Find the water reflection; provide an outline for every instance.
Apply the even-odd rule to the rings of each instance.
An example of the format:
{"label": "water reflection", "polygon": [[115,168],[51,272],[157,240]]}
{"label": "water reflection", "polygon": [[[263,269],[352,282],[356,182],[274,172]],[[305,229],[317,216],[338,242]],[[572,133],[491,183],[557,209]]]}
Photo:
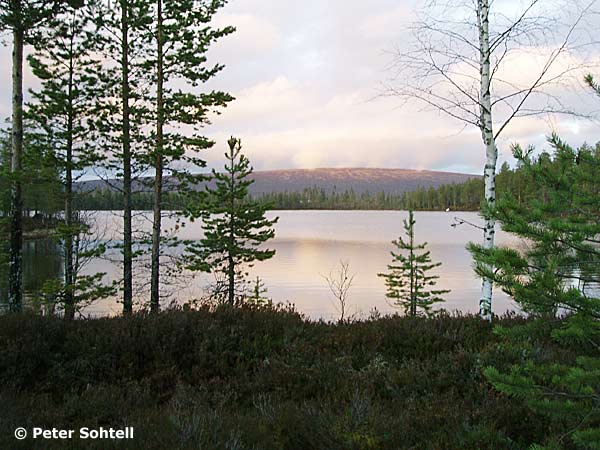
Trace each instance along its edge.
{"label": "water reflection", "polygon": [[[58,243],[54,239],[48,238],[43,239],[25,240],[23,247],[23,285],[25,293],[24,298],[26,302],[39,294],[45,282],[52,279],[56,279],[61,277],[63,272],[62,257]],[[1,273],[0,294],[0,311],[7,308],[8,285],[7,287],[8,277],[7,268],[3,267],[0,272]]]}
{"label": "water reflection", "polygon": [[[381,312],[394,311],[385,298],[385,284],[376,273],[384,271],[390,260],[391,241],[402,233],[402,222],[407,213],[395,211],[279,211],[269,216],[280,215],[280,220],[276,227],[276,239],[268,245],[278,252],[273,259],[260,263],[250,270],[251,277],[260,276],[269,290],[268,294],[275,302],[291,302],[310,317],[330,319],[337,317],[324,276],[335,269],[341,260],[348,261],[355,278],[349,297],[351,312],[366,314],[375,307]],[[452,228],[456,215],[476,224],[481,222],[476,213],[419,212],[414,215],[417,221],[416,237],[419,241],[428,240],[433,259],[444,263],[438,270],[440,287],[453,290],[446,297],[445,309],[477,312],[481,281],[473,274],[471,258],[464,246],[470,241],[480,241],[480,231],[468,225]],[[174,290],[172,299],[181,302],[203,295],[203,287],[214,279],[209,275],[199,274]],[[120,240],[121,213],[98,213],[97,226],[108,239]],[[120,310],[119,302],[115,299],[96,304],[86,310],[90,314],[117,314]],[[96,261],[89,270],[108,272],[107,280],[119,279],[120,267],[104,259]],[[503,292],[496,292],[494,310],[497,314],[517,308]],[[186,239],[200,239],[203,231],[197,222],[178,230],[179,237]],[[136,216],[137,227],[149,231],[151,224],[150,215],[145,213]],[[501,244],[517,245],[517,240],[499,231],[497,240]],[[172,230],[176,223],[173,219],[164,219],[165,231]]]}
{"label": "water reflection", "polygon": [[[301,311],[313,318],[335,319],[337,314],[324,276],[337,268],[341,260],[348,262],[355,278],[349,293],[350,313],[366,314],[375,307],[381,312],[395,311],[386,301],[384,280],[376,274],[385,271],[390,259],[391,241],[403,232],[402,221],[408,214],[395,211],[280,211],[269,214],[281,216],[276,228],[276,239],[268,245],[278,251],[273,259],[260,263],[250,270],[250,278],[260,276],[268,289],[268,295],[276,302],[292,302]],[[435,270],[440,277],[438,284],[440,288],[452,290],[441,308],[477,313],[481,281],[473,274],[471,257],[465,247],[468,242],[480,240],[480,230],[466,224],[452,228],[456,216],[478,225],[482,222],[475,213],[416,212],[416,240],[428,242],[433,260],[444,264]],[[53,239],[26,241],[24,252],[24,284],[28,296],[40,290],[46,280],[62,276],[61,250]],[[172,300],[181,303],[203,295],[205,286],[214,280],[212,276],[206,274],[188,275],[170,288]],[[98,236],[105,241],[119,242],[122,225],[120,213],[99,212],[94,215],[94,228]],[[113,249],[105,255],[90,262],[85,268],[86,273],[106,272],[105,282],[119,281],[121,273],[119,250]],[[118,314],[122,309],[118,297],[97,302],[86,308],[84,313],[90,315]],[[516,304],[501,291],[495,290],[493,311],[499,313],[517,309]],[[200,239],[203,233],[198,222],[178,229],[177,234],[184,239]],[[145,303],[148,278],[142,266],[137,268],[137,279],[142,288],[138,294],[138,302]],[[151,217],[149,213],[137,213],[135,219],[135,228],[144,231],[151,230]],[[498,244],[516,247],[522,244],[515,238],[500,231],[496,234]],[[167,217],[164,221],[165,234],[174,229],[177,221]],[[0,298],[6,299],[6,285],[0,285]]]}

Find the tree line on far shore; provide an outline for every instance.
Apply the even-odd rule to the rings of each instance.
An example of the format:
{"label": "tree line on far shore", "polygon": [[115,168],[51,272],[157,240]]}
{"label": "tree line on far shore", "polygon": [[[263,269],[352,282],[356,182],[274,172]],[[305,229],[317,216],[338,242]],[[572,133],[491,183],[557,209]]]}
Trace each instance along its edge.
{"label": "tree line on far shore", "polygon": [[[331,191],[315,186],[298,191],[286,191],[253,195],[254,199],[272,210],[393,210],[444,211],[448,209],[458,211],[479,211],[483,202],[483,178],[475,177],[462,183],[445,184],[438,187],[422,188],[400,194],[381,192],[357,192],[352,189],[339,191],[335,188]],[[95,210],[102,211],[122,209],[122,193],[107,186],[106,188],[77,193],[75,201],[79,210]],[[531,192],[519,168],[512,168],[505,162],[497,175],[497,184],[498,194],[511,193],[519,200]],[[33,213],[53,215],[60,213],[61,207],[43,199],[46,197],[37,197],[32,193],[31,202],[25,201],[26,209]],[[163,210],[182,210],[188,201],[188,195],[166,190],[162,196]],[[153,193],[147,189],[131,193],[133,210],[150,211],[153,207]],[[38,191],[46,186],[51,189],[53,181],[46,179],[43,184],[31,185],[32,191]]]}

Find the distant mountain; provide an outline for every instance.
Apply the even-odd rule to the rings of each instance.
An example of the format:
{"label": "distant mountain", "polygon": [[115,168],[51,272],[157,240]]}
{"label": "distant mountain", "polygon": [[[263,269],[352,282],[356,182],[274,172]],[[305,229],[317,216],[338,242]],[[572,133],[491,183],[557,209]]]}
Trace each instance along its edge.
{"label": "distant mountain", "polygon": [[399,194],[409,191],[413,191],[421,187],[437,187],[444,184],[461,183],[477,176],[458,173],[401,169],[357,168],[320,168],[318,169],[301,169],[262,171],[254,174],[255,182],[252,186],[252,194],[257,194],[286,191],[300,191],[309,187],[319,187],[329,192],[335,190],[339,192],[352,189],[357,193],[369,192],[373,193],[384,192],[391,194]]}
{"label": "distant mountain", "polygon": [[[421,170],[368,168],[320,168],[316,169],[299,169],[256,171],[253,175],[254,182],[250,188],[250,194],[255,195],[279,192],[296,192],[313,187],[323,188],[326,192],[353,190],[357,193],[368,192],[372,193],[385,192],[389,194],[399,194],[416,190],[420,187],[426,188],[435,187],[446,184],[460,183],[479,176],[459,173]],[[104,190],[111,186],[119,188],[120,184],[117,180],[108,182],[98,180],[91,180],[78,183],[78,188],[83,191]],[[134,191],[150,190],[151,179],[144,179],[135,183]]]}

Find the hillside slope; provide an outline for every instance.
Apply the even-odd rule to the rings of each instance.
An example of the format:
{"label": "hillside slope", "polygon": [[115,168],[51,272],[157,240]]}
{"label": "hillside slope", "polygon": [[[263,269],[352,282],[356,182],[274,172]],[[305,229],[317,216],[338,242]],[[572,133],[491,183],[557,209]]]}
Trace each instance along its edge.
{"label": "hillside slope", "polygon": [[422,171],[403,169],[357,168],[320,168],[316,169],[277,170],[256,172],[254,176],[255,182],[252,188],[253,194],[287,191],[300,191],[306,188],[316,186],[330,192],[334,190],[343,191],[351,189],[358,193],[369,192],[374,193],[383,191],[390,194],[399,194],[409,191],[413,191],[420,187],[437,187],[444,184],[461,183],[475,176],[471,175],[447,172]]}
{"label": "hillside slope", "polygon": [[[316,169],[300,169],[257,171],[252,176],[255,182],[249,190],[252,195],[281,192],[298,192],[311,187],[319,187],[330,193],[334,190],[341,192],[352,189],[357,193],[369,192],[373,193],[384,192],[391,194],[400,194],[404,192],[413,191],[419,188],[437,187],[444,184],[460,183],[478,176],[474,175],[448,172],[402,169],[358,168],[320,168]],[[83,191],[104,190],[110,186],[106,182],[98,180],[79,182],[79,189]],[[134,191],[149,190],[149,186],[144,186],[146,180],[150,183],[150,179],[137,181]],[[109,184],[118,188],[120,183],[112,180]]]}

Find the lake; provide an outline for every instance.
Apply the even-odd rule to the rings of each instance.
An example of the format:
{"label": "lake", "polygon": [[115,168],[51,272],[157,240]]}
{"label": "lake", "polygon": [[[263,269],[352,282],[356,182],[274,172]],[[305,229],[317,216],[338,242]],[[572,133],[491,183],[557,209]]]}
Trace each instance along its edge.
{"label": "lake", "polygon": [[[324,277],[339,267],[340,261],[348,262],[355,277],[349,295],[350,313],[365,316],[374,308],[383,313],[396,311],[385,299],[385,283],[376,273],[385,271],[390,259],[391,241],[403,233],[403,219],[407,217],[407,212],[392,211],[273,211],[268,216],[279,216],[280,220],[276,226],[276,237],[269,246],[278,252],[271,260],[260,263],[250,270],[251,277],[260,276],[268,290],[268,296],[275,302],[291,302],[301,312],[312,318],[334,319],[338,316],[331,292]],[[415,212],[417,242],[427,241],[434,261],[443,262],[436,272],[440,277],[437,287],[452,290],[445,296],[446,302],[440,307],[465,312],[477,312],[481,281],[475,275],[472,269],[472,259],[465,247],[469,241],[480,242],[481,230],[467,224],[451,227],[457,217],[479,226],[483,223],[475,212]],[[170,301],[182,302],[202,296],[204,286],[212,280],[210,276],[203,274],[193,277],[187,276],[168,288],[172,295]],[[98,231],[107,239],[119,239],[118,232],[122,224],[118,212],[97,212],[95,216]],[[102,259],[93,261],[87,270],[93,272],[101,271],[109,274],[109,280],[120,277],[120,267],[113,261]],[[86,313],[93,315],[118,314],[121,308],[116,300],[103,300],[87,308]],[[497,313],[518,309],[515,303],[503,293],[496,290],[492,309]],[[185,239],[199,239],[202,235],[200,223],[192,223],[177,231],[178,236]],[[499,231],[496,238],[499,245],[518,245],[516,238]],[[136,214],[137,225],[150,230],[150,212]],[[147,298],[143,291],[150,282],[146,274],[137,278],[142,280],[140,298]],[[165,230],[174,228],[175,220],[164,219]],[[113,253],[114,260],[119,254]]]}

